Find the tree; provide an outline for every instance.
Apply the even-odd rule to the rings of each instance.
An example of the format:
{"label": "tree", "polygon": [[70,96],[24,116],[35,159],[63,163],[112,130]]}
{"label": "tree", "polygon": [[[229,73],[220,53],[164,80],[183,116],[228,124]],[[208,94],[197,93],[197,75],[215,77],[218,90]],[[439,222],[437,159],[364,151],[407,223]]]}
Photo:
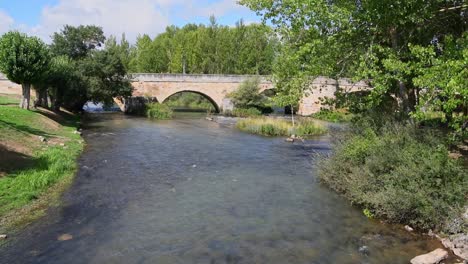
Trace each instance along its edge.
{"label": "tree", "polygon": [[232,102],[236,108],[243,108],[245,109],[253,107],[264,107],[264,97],[260,93],[260,78],[252,78],[246,80],[242,82],[238,89],[230,94],[229,97],[231,98]]}
{"label": "tree", "polygon": [[52,37],[52,43],[51,48],[52,52],[56,55],[64,55],[68,56],[73,59],[80,59],[85,58],[88,52],[102,46],[106,38],[105,37],[102,28],[92,25],[88,25],[84,26],[82,25],[75,27],[66,24],[60,33],[54,33]]}
{"label": "tree", "polygon": [[338,1],[308,0],[297,1],[241,0],[241,3],[256,11],[274,25],[283,42],[291,46],[297,59],[304,65],[303,69],[311,76],[325,75],[337,77],[342,76],[368,80],[374,88],[370,96],[369,108],[379,107],[387,98],[396,97],[399,103],[399,113],[403,116],[408,116],[409,112],[416,111],[417,99],[424,87],[417,87],[414,76],[419,71],[409,68],[414,58],[410,50],[411,45],[428,46],[443,42],[446,37],[451,36],[458,39],[467,29],[467,5],[461,0],[452,1],[438,0],[425,1],[419,0],[398,1],[388,0],[374,0],[356,1],[352,0]]}
{"label": "tree", "polygon": [[31,84],[39,80],[44,72],[46,71],[50,58],[48,50],[44,43],[39,39],[35,37],[29,37],[26,35],[15,31],[4,34],[0,39],[0,70],[12,81],[22,85],[22,98],[20,104],[21,108],[29,109],[30,105],[30,88]]}
{"label": "tree", "polygon": [[101,27],[92,26],[81,26],[77,27],[67,26],[59,33],[55,33],[51,47],[55,54],[60,56],[56,58],[51,66],[51,87],[53,88],[50,92],[51,98],[53,98],[53,107],[57,110],[62,106],[72,111],[81,111],[84,105],[89,101],[106,103],[107,104],[112,103],[113,97],[122,96],[130,96],[132,92],[132,88],[127,77],[129,46],[123,37],[120,45],[116,44],[115,37],[108,41],[108,45],[103,49],[98,49],[102,44],[105,39]]}

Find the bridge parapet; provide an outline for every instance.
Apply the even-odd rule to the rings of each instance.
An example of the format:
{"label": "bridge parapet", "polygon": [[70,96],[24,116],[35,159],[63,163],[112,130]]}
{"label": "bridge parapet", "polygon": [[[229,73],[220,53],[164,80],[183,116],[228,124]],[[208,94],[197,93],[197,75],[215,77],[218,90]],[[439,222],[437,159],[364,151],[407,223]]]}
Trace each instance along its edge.
{"label": "bridge parapet", "polygon": [[261,83],[265,83],[271,84],[270,76],[253,75],[233,75],[211,74],[169,74],[147,73],[134,73],[130,74],[130,78],[135,82],[179,82],[202,83],[240,83],[246,80],[253,78],[260,78]]}

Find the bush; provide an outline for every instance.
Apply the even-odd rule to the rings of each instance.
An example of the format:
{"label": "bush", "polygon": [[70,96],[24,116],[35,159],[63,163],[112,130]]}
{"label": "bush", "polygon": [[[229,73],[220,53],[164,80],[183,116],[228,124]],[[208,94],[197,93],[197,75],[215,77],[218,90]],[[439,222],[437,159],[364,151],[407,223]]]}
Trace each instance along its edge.
{"label": "bush", "polygon": [[456,161],[449,158],[447,146],[433,132],[418,129],[409,126],[391,125],[376,131],[368,127],[360,127],[359,131],[355,130],[344,140],[337,144],[334,149],[335,154],[320,164],[319,169],[320,180],[349,199],[353,203],[359,205],[371,214],[395,223],[409,224],[414,227],[424,230],[435,228],[442,228],[449,216],[463,207],[468,188],[467,183],[466,170]]}
{"label": "bush", "polygon": [[315,123],[311,121],[305,121],[299,122],[295,128],[293,128],[291,122],[282,119],[266,118],[250,118],[243,120],[239,120],[236,125],[238,129],[247,132],[267,136],[290,136],[294,134],[300,136],[309,136],[322,134],[326,132],[326,129],[322,126]]}
{"label": "bush", "polygon": [[163,104],[157,103],[151,103],[146,106],[146,113],[148,118],[155,119],[171,119],[173,115],[173,111],[171,110],[169,106]]}
{"label": "bush", "polygon": [[261,111],[256,108],[252,107],[253,108],[245,108],[247,109],[241,108],[237,108],[235,109],[231,112],[232,116],[239,117],[254,117],[259,116],[263,113]]}
{"label": "bush", "polygon": [[312,115],[311,117],[322,120],[332,122],[338,123],[339,122],[349,122],[352,118],[353,115],[349,113],[340,111],[335,111],[323,109],[321,111]]}

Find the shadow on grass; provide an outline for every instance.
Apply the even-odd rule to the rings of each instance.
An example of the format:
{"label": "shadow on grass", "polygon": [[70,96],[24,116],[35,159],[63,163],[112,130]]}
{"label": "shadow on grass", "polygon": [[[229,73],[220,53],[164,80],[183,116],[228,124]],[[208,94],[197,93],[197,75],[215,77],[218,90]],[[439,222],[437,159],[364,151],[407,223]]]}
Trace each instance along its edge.
{"label": "shadow on grass", "polygon": [[6,121],[2,120],[0,120],[0,126],[2,125],[18,131],[20,132],[32,134],[38,136],[49,137],[54,135],[45,132],[41,130],[33,128],[29,126],[21,125]]}
{"label": "shadow on grass", "polygon": [[76,127],[77,123],[79,119],[74,115],[66,112],[60,111],[61,112],[56,112],[46,109],[42,108],[38,108],[35,112],[58,123],[63,126],[70,127]]}
{"label": "shadow on grass", "polygon": [[0,155],[1,159],[0,166],[0,175],[4,174],[8,174],[16,171],[33,168],[37,165],[39,161],[34,157],[8,149],[4,146],[0,144]]}

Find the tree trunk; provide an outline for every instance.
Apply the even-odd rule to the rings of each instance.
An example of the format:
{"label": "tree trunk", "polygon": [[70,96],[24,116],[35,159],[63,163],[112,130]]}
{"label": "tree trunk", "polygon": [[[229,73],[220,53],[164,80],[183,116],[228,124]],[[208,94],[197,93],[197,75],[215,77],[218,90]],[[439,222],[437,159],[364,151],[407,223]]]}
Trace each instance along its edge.
{"label": "tree trunk", "polygon": [[61,103],[59,100],[60,96],[58,93],[58,90],[55,86],[53,89],[53,92],[50,93],[51,105],[52,110],[57,112],[60,111]]}
{"label": "tree trunk", "polygon": [[48,108],[48,102],[47,89],[40,88],[42,89],[37,88],[35,89],[36,95],[36,99],[34,103],[34,107],[41,107]]}
{"label": "tree trunk", "polygon": [[[400,108],[404,114],[408,114],[409,112],[409,108],[408,91],[405,83],[401,80],[397,80],[398,86],[398,91],[399,97],[401,101],[401,105]],[[397,29],[393,27],[393,28],[390,29],[390,34],[392,46],[393,50],[397,53],[399,52],[398,35]]]}
{"label": "tree trunk", "polygon": [[20,108],[29,110],[30,106],[30,84],[24,83],[22,85],[22,97],[19,106]]}
{"label": "tree trunk", "polygon": [[292,121],[293,129],[295,128],[295,124],[294,113],[294,108],[292,104],[291,107],[291,117]]}

